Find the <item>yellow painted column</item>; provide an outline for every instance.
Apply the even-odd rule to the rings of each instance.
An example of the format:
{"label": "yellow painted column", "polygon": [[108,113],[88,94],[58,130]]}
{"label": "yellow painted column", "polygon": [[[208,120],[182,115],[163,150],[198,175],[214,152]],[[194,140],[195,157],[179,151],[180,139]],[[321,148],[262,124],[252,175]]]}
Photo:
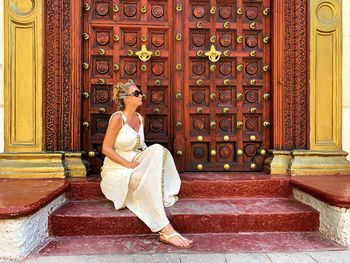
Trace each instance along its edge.
{"label": "yellow painted column", "polygon": [[42,68],[43,64],[42,49],[42,0],[5,0],[4,7],[5,54],[4,89],[4,153],[0,154],[0,177],[65,177],[65,171],[62,160],[62,153],[54,153],[48,154],[43,152],[42,137],[43,139],[42,122]]}
{"label": "yellow painted column", "polygon": [[350,174],[350,164],[346,159],[347,152],[342,151],[342,4],[341,0],[314,0],[310,2],[310,150],[306,151],[292,151],[292,160],[289,169],[290,175],[314,175],[337,174]]}

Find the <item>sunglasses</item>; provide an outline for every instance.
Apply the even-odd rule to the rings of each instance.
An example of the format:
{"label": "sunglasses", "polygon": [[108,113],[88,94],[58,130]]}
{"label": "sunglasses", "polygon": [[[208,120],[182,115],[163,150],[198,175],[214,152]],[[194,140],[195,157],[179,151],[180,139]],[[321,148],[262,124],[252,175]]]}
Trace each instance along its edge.
{"label": "sunglasses", "polygon": [[129,94],[125,95],[126,96],[130,96],[139,97],[141,95],[142,96],[143,95],[142,91],[138,90],[135,90],[135,91]]}

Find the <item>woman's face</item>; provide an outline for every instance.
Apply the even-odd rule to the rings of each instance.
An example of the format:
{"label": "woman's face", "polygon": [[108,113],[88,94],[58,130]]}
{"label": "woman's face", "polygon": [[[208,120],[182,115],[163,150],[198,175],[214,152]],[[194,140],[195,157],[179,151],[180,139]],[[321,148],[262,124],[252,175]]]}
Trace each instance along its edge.
{"label": "woman's face", "polygon": [[128,90],[127,94],[129,95],[123,99],[126,105],[135,106],[137,107],[142,105],[142,96],[140,93],[138,96],[134,96],[138,93],[134,91],[141,91],[135,86],[131,86]]}

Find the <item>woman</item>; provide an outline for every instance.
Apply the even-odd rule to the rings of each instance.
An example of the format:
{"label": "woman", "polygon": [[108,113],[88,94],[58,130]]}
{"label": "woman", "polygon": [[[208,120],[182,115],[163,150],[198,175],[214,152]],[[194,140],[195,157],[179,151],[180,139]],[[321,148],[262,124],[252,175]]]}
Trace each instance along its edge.
{"label": "woman", "polygon": [[142,93],[131,80],[124,84],[119,83],[113,90],[113,100],[117,105],[121,111],[117,111],[111,116],[102,147],[102,153],[106,155],[101,173],[101,189],[105,196],[113,202],[116,209],[126,207],[139,217],[153,232],[159,232],[159,239],[160,241],[178,248],[188,248],[192,247],[193,241],[185,238],[175,231],[166,216],[164,208],[174,205],[178,199],[176,195],[179,191],[181,182],[172,157],[169,151],[161,145],[157,144],[147,147],[144,141],[144,136],[143,129],[144,121],[141,115],[135,111],[142,103]]}

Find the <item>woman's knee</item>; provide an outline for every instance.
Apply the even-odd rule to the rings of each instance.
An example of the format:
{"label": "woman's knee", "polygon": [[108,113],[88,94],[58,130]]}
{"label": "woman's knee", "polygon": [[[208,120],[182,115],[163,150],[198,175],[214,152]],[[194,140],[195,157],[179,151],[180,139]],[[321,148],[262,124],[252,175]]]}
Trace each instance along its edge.
{"label": "woman's knee", "polygon": [[159,151],[160,152],[164,150],[165,149],[162,145],[158,144],[154,144],[150,146],[147,148],[151,148],[155,150],[155,151]]}

